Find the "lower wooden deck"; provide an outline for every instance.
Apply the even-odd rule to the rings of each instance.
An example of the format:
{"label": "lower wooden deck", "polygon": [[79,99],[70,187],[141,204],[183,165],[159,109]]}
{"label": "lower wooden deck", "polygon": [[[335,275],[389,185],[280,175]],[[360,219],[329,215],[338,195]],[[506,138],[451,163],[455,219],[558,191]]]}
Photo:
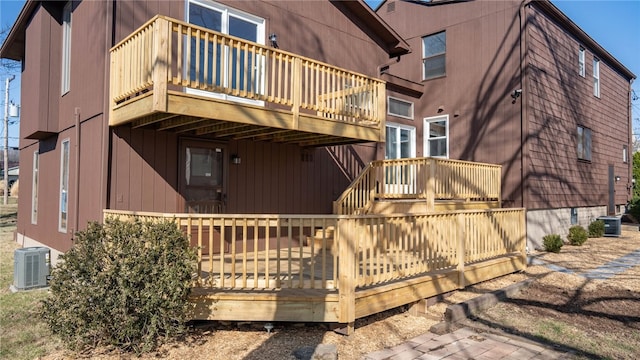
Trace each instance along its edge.
{"label": "lower wooden deck", "polygon": [[198,253],[198,273],[190,298],[193,319],[237,321],[280,321],[340,323],[347,325],[347,333],[352,332],[356,319],[448,292],[524,269],[526,265],[525,209],[482,209],[417,214],[337,215],[183,214],[142,213],[105,210],[105,216],[117,216],[121,219],[172,222],[188,236]]}
{"label": "lower wooden deck", "polygon": [[[224,288],[194,287],[190,296],[192,307],[192,318],[202,320],[249,321],[316,322],[339,323],[344,321],[344,316],[341,312],[345,305],[353,308],[357,319],[462,288],[466,286],[523,270],[526,264],[521,254],[512,254],[468,265],[461,271],[456,268],[429,272],[408,278],[404,278],[363,287],[356,287],[353,299],[342,296],[332,280],[327,283],[327,288],[310,288],[309,282],[317,276],[305,270],[308,279],[304,283],[296,282],[289,283],[290,278],[273,276],[271,285],[286,287],[263,288],[264,280],[257,284],[255,289],[240,287],[244,279],[227,277],[226,281],[230,286],[232,281],[237,282],[238,288]],[[248,278],[244,284],[251,287],[253,279]],[[296,266],[292,271],[300,271]],[[321,285],[316,278],[317,287]]]}

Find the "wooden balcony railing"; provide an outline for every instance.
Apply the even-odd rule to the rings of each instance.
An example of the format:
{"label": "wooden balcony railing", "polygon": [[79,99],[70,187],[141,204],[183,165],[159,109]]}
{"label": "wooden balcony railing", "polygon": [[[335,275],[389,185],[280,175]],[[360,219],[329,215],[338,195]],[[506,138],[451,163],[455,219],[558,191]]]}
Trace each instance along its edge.
{"label": "wooden balcony railing", "polygon": [[339,214],[363,214],[367,212],[375,199],[425,199],[430,208],[433,208],[435,200],[496,201],[500,202],[501,182],[501,166],[497,165],[455,160],[435,158],[408,158],[402,159],[372,161],[334,203],[334,213]]}
{"label": "wooden balcony railing", "polygon": [[[128,220],[156,221],[166,219],[173,221],[191,238],[191,242],[198,250],[198,278],[195,286],[206,288],[267,289],[287,288],[298,289],[338,289],[344,286],[364,287],[442,270],[453,269],[463,271],[465,265],[516,253],[524,254],[525,234],[524,209],[490,209],[414,215],[235,215],[213,214],[165,214],[110,210],[105,210],[103,215]],[[342,269],[352,269],[345,274]]]}
{"label": "wooden balcony railing", "polygon": [[[194,285],[195,295],[191,299],[200,310],[195,317],[201,319],[267,321],[271,320],[324,321],[348,324],[348,332],[352,332],[355,319],[520,270],[526,266],[525,209],[489,209],[456,211],[435,214],[369,215],[234,215],[212,214],[165,214],[110,210],[104,210],[104,217],[116,217],[123,220],[172,221],[189,236],[192,245],[198,248],[198,271]],[[312,302],[319,302],[318,308],[313,306]]]}
{"label": "wooden balcony railing", "polygon": [[111,49],[111,92],[112,108],[116,109],[152,92],[154,111],[161,112],[167,111],[167,93],[173,91],[207,93],[227,99],[243,99],[257,104],[268,103],[275,109],[285,109],[293,115],[294,123],[300,114],[376,128],[384,134],[385,102],[385,85],[383,81],[284,51],[162,16],[156,16]]}

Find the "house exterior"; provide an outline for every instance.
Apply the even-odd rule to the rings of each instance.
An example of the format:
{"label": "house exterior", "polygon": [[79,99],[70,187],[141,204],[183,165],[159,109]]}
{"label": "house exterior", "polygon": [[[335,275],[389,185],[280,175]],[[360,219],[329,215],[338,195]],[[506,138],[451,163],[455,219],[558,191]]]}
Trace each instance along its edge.
{"label": "house exterior", "polygon": [[423,94],[410,99],[413,113],[387,118],[387,127],[396,127],[408,135],[412,156],[438,156],[499,164],[503,166],[502,202],[505,207],[519,206],[527,208],[527,230],[529,247],[540,248],[543,235],[554,233],[566,234],[572,224],[586,225],[597,216],[622,213],[631,193],[631,83],[636,76],[591,38],[549,1],[408,1],[386,0],[375,11],[408,42],[413,51],[382,70],[390,76],[406,79],[423,86]]}
{"label": "house exterior", "polygon": [[[28,1],[1,50],[1,57],[22,61],[22,113],[20,146],[23,184],[19,205],[17,241],[25,246],[44,245],[54,249],[53,260],[72,245],[74,232],[84,228],[87,221],[100,220],[104,209],[170,212],[281,213],[331,213],[332,202],[352,180],[329,148],[318,147],[384,140],[384,115],[376,125],[353,130],[345,124],[339,136],[332,136],[323,128],[304,132],[269,130],[283,120],[275,115],[283,106],[259,100],[250,100],[247,106],[235,106],[241,113],[227,114],[228,108],[210,107],[205,115],[193,115],[188,119],[168,113],[159,121],[136,122],[112,109],[114,67],[110,49],[157,15],[208,28],[279,49],[298,56],[358,73],[361,78],[376,75],[378,65],[407,52],[406,43],[363,2],[306,1],[302,2],[256,1],[74,1],[62,2]],[[227,51],[242,65],[256,66],[270,59],[237,60],[248,52],[209,44],[209,56],[214,50]],[[255,74],[246,83],[233,85],[242,90],[262,80]],[[356,150],[364,158],[374,159],[370,145]],[[190,47],[194,52],[203,49],[199,60],[204,62],[204,45]],[[218,77],[224,71],[235,81],[234,69],[218,70]],[[226,105],[237,100],[230,94],[220,101]],[[236,119],[246,126],[233,131]],[[193,61],[190,69],[179,70],[193,72],[198,65]],[[255,109],[261,106],[269,110],[265,113]],[[300,116],[300,128],[304,125],[305,116]],[[184,53],[179,61],[191,60]],[[198,169],[197,160],[207,163]],[[119,79],[133,77],[128,72]],[[172,52],[181,51],[175,43]],[[183,40],[174,34],[173,41]]]}
{"label": "house exterior", "polygon": [[254,1],[208,0],[88,1],[28,1],[0,51],[0,56],[22,61],[22,108],[20,161],[23,171],[16,240],[24,246],[50,247],[52,262],[72,246],[75,232],[110,215],[126,220],[173,221],[188,237],[197,251],[197,270],[189,300],[194,303],[192,319],[255,321],[338,322],[353,331],[356,319],[415,302],[525,268],[525,211],[521,208],[501,209],[501,166],[437,158],[418,158],[405,127],[386,124],[389,118],[413,119],[412,100],[430,97],[421,81],[389,72],[411,52],[410,44],[362,1]]}

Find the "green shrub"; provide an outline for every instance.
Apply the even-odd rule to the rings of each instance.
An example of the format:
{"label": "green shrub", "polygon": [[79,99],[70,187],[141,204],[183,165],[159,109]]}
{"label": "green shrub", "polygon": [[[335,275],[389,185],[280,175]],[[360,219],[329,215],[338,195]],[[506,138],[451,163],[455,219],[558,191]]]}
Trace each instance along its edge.
{"label": "green shrub", "polygon": [[560,235],[555,234],[551,234],[543,237],[543,243],[545,250],[545,251],[550,252],[559,253],[561,249],[561,248],[564,244]]}
{"label": "green shrub", "polygon": [[583,227],[579,225],[574,225],[576,226],[571,226],[569,229],[569,233],[567,237],[568,242],[572,245],[580,246],[587,240],[588,236],[587,232]]}
{"label": "green shrub", "polygon": [[[628,213],[635,219],[640,221],[640,197],[635,197],[629,202],[627,212]],[[636,188],[640,189],[640,186],[636,185],[636,187],[634,187],[634,192]]]}
{"label": "green shrub", "polygon": [[605,224],[603,220],[596,220],[592,222],[591,222],[588,227],[588,236],[591,238],[596,238],[604,236],[605,230]]}
{"label": "green shrub", "polygon": [[63,256],[60,264],[52,270],[50,296],[44,300],[41,315],[54,334],[58,335],[69,348],[76,350],[86,350],[102,345],[139,353],[154,349],[164,340],[184,333],[188,304],[187,299],[195,271],[196,257],[184,234],[170,221],[159,223],[125,222],[109,219],[105,224],[89,223],[87,230],[76,234],[73,247]]}

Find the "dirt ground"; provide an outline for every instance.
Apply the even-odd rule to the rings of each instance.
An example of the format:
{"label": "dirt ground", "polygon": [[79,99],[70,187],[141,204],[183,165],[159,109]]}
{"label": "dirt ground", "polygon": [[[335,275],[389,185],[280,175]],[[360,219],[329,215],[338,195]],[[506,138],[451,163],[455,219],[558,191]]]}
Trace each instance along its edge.
{"label": "dirt ground", "polygon": [[[157,353],[146,355],[142,359],[162,358],[175,359],[296,359],[294,353],[297,349],[325,344],[336,344],[340,360],[359,359],[365,354],[396,345],[428,331],[431,326],[442,320],[447,305],[460,302],[529,278],[535,278],[534,283],[518,295],[492,308],[465,325],[499,329],[573,350],[581,357],[640,358],[640,265],[634,266],[608,280],[590,280],[581,275],[608,262],[640,248],[640,231],[625,231],[622,237],[590,239],[581,247],[565,245],[559,254],[543,253],[533,254],[541,261],[568,269],[568,273],[561,273],[540,265],[530,266],[525,272],[513,274],[477,285],[455,293],[428,309],[427,314],[420,316],[409,315],[405,307],[392,310],[357,321],[355,334],[348,337],[337,334],[321,324],[276,323],[271,333],[267,333],[263,323],[236,323],[202,322],[193,324],[193,331],[184,341],[163,346]],[[127,356],[105,351],[87,354],[90,358],[107,359],[123,358]],[[80,354],[70,354],[60,350],[45,359],[75,358]]]}

